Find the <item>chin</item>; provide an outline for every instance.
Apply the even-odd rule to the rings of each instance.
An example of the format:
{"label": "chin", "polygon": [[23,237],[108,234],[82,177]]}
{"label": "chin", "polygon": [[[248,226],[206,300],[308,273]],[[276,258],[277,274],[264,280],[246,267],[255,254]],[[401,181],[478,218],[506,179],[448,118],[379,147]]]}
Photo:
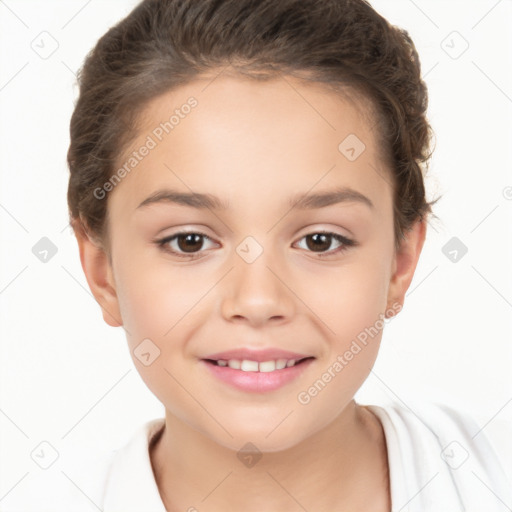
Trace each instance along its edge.
{"label": "chin", "polygon": [[298,438],[282,438],[278,436],[274,439],[271,438],[274,436],[266,437],[269,432],[262,432],[247,431],[237,433],[233,438],[213,439],[216,442],[226,448],[236,452],[239,458],[246,454],[258,454],[283,452],[290,449],[299,444],[302,439]]}
{"label": "chin", "polygon": [[[228,449],[238,452],[245,446],[249,444],[255,446],[259,452],[273,453],[285,451],[294,447],[304,441],[309,436],[304,429],[304,425],[300,426],[291,424],[284,426],[287,420],[283,421],[285,415],[278,420],[266,423],[259,426],[252,425],[249,429],[246,425],[224,425],[232,437],[225,433],[219,436],[217,431],[216,435],[209,436],[212,440]],[[247,450],[251,450],[250,446],[248,446]]]}

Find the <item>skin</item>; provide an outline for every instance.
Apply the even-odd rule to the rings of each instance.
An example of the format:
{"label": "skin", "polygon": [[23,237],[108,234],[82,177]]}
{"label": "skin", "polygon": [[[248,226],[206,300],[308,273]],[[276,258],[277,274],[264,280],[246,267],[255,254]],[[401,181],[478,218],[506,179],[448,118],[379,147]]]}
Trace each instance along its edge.
{"label": "skin", "polygon": [[[416,222],[397,251],[394,244],[391,178],[383,164],[369,118],[360,107],[318,84],[305,83],[289,76],[261,83],[234,76],[200,79],[154,99],[145,109],[137,139],[130,147],[130,151],[140,147],[153,130],[192,95],[199,103],[108,195],[111,262],[100,244],[77,229],[81,262],[90,287],[109,326],[124,326],[134,364],[148,387],[165,406],[166,429],[149,452],[158,486],[167,510],[234,511],[387,511],[391,509],[385,437],[378,418],[352,398],[370,373],[378,352],[382,330],[306,405],[297,401],[298,394],[311,386],[347,350],[358,334],[381,318],[389,308],[402,305],[425,240],[425,221]],[[233,388],[211,376],[199,358],[241,346],[255,348],[276,347],[315,356],[314,362],[296,379],[276,391],[250,394]],[[163,187],[212,194],[230,203],[228,211],[200,209],[164,202],[136,208],[146,197]],[[315,210],[290,210],[287,200],[298,192],[315,193],[348,186],[369,198],[374,206],[351,200]],[[189,256],[184,259],[166,252],[153,241],[180,231],[199,232],[211,237],[198,240],[193,260],[184,241],[169,242],[168,247]],[[336,253],[341,244],[332,238],[319,248],[305,236],[326,230],[355,240],[358,244]],[[367,147],[355,161],[349,161],[337,148],[349,134],[355,134]],[[160,349],[160,356],[147,367],[132,352],[147,337]],[[244,262],[235,249],[249,235],[264,249],[253,263]],[[250,469],[237,459],[237,451],[250,440],[264,456]]]}

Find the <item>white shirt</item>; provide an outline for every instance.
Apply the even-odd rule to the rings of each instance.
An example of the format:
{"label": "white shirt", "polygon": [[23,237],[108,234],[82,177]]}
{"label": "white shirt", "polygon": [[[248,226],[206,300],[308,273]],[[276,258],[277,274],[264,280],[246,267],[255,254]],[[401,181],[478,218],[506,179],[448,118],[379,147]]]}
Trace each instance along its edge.
{"label": "white shirt", "polygon": [[[500,461],[484,434],[473,419],[466,414],[443,405],[425,403],[414,406],[414,412],[398,404],[386,407],[368,406],[379,418],[384,429],[388,454],[392,508],[393,512],[424,512],[428,511],[451,512],[503,512],[512,508],[512,483],[508,480]],[[512,435],[512,428],[508,434]]]}
{"label": "white shirt", "polygon": [[[512,486],[499,459],[487,439],[474,420],[466,414],[443,405],[424,403],[414,405],[414,412],[398,403],[381,406],[371,405],[367,406],[380,420],[383,426],[388,454],[392,512],[504,512],[512,509]],[[78,500],[76,490],[74,496],[75,503],[69,504],[68,511],[139,512],[166,512],[156,484],[149,455],[149,442],[164,426],[164,417],[149,421],[141,426],[127,444],[118,450],[114,450],[104,466],[87,470],[95,485],[87,485],[87,500],[82,498]],[[190,503],[191,507],[201,509],[200,504]]]}

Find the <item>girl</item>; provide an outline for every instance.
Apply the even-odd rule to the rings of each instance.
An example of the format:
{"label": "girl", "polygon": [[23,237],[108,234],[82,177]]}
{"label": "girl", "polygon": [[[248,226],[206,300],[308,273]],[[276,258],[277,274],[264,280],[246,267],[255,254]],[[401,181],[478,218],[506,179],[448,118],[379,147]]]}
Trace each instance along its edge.
{"label": "girl", "polygon": [[100,479],[99,492],[89,499],[103,511],[352,511],[501,510],[512,505],[508,483],[494,451],[471,418],[442,406],[362,406],[353,399],[375,364],[384,325],[400,311],[425,240],[426,225],[432,204],[426,201],[422,170],[430,155],[431,130],[426,118],[427,94],[415,48],[407,32],[391,25],[363,0],[145,0],[99,40],[80,71],[80,94],[70,125],[68,204],[86,278],[109,326],[123,326],[133,360],[144,382],[165,407],[165,416],[143,425],[129,444],[116,452]]}

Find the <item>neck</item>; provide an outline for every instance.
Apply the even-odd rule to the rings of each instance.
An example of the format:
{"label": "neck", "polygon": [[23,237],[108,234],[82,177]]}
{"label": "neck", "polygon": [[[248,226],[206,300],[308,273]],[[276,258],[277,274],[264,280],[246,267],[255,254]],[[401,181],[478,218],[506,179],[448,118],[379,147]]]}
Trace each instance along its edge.
{"label": "neck", "polygon": [[194,510],[258,512],[262,510],[286,512],[302,509],[319,511],[346,510],[390,511],[388,467],[385,439],[380,422],[369,410],[351,401],[338,417],[326,427],[295,446],[282,451],[263,453],[259,461],[251,467],[244,466],[237,457],[237,453],[219,444],[166,412],[166,424],[163,433],[150,448],[151,461],[160,493],[167,510]]}

